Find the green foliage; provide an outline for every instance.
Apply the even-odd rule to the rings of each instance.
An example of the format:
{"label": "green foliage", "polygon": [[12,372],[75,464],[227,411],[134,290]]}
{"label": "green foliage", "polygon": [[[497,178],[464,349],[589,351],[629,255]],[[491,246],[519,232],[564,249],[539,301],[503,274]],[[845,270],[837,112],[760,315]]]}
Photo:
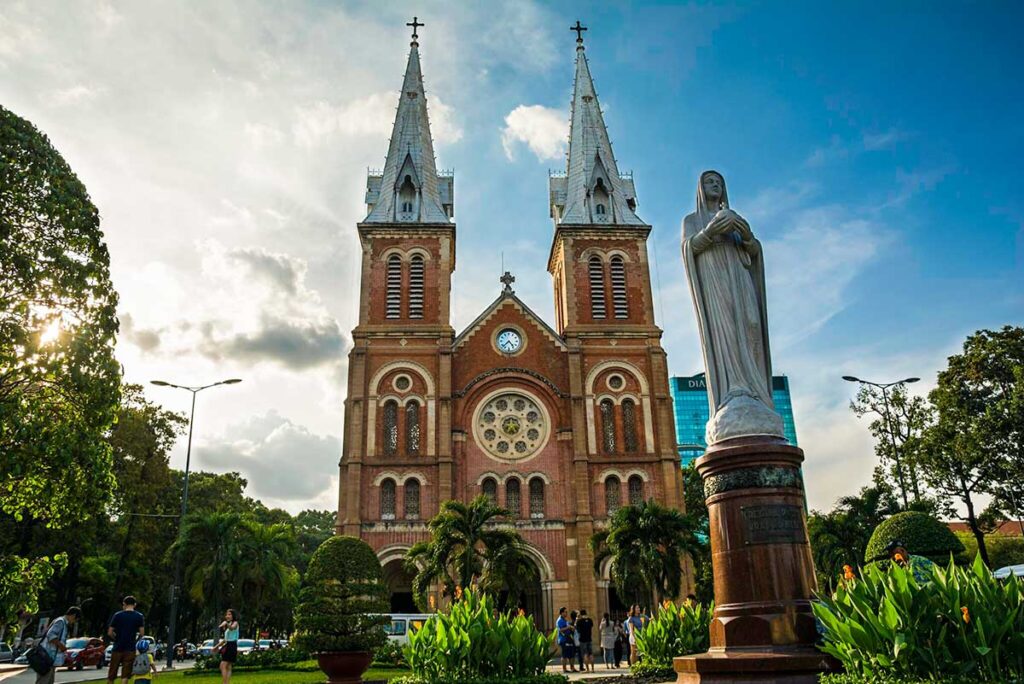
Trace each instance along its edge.
{"label": "green foliage", "polygon": [[713,571],[710,546],[710,527],[709,516],[704,493],[703,479],[697,471],[695,464],[692,462],[682,468],[686,516],[690,527],[694,534],[694,545],[690,552],[694,567],[695,596],[701,603],[709,603],[714,600]]}
{"label": "green foliage", "polygon": [[[117,296],[109,277],[109,257],[99,225],[99,215],[82,184],[46,137],[30,123],[0,106],[0,513],[22,525],[21,540],[29,538],[34,523],[58,530],[91,518],[109,499],[111,487],[111,448],[104,438],[115,418],[121,370],[114,356]],[[0,618],[5,619],[24,605],[33,605],[46,578],[57,569],[24,571],[28,550],[25,543],[0,545]],[[37,554],[31,565],[51,563],[56,554]]]}
{"label": "green foliage", "polygon": [[682,587],[682,562],[685,554],[700,552],[701,545],[689,518],[678,510],[660,505],[653,500],[618,509],[611,518],[608,529],[595,533],[588,543],[594,554],[594,569],[596,573],[607,558],[612,558],[611,577],[620,596],[650,605],[662,597],[673,598],[678,596]]}
{"label": "green foliage", "polygon": [[663,667],[671,667],[673,658],[684,655],[707,652],[710,644],[709,630],[714,608],[713,604],[707,607],[700,603],[685,601],[678,604],[666,600],[660,607],[654,617],[637,633],[636,640],[638,650],[646,666]]}
{"label": "green foliage", "polygon": [[456,586],[467,587],[477,578],[481,591],[496,595],[506,588],[510,597],[517,596],[538,578],[536,566],[525,550],[525,542],[516,530],[496,527],[495,523],[510,513],[482,495],[467,503],[451,500],[442,503],[439,513],[427,523],[431,537],[429,541],[416,543],[406,555],[406,568],[415,574],[412,587],[416,603],[424,610],[428,609],[427,593],[432,584],[440,583],[446,595],[454,595]]}
{"label": "green foliage", "polygon": [[643,679],[652,682],[675,682],[677,677],[676,673],[671,665],[663,665],[652,663],[645,661],[641,661],[630,666],[630,674],[637,679]]}
{"label": "green foliage", "polygon": [[947,562],[951,554],[955,556],[964,552],[964,546],[945,524],[926,514],[913,511],[906,511],[892,516],[877,526],[872,534],[865,551],[864,562],[872,562],[885,555],[885,548],[891,541],[901,541],[910,554],[922,556],[939,563]]}
{"label": "green foliage", "polygon": [[[541,673],[542,674],[507,678],[491,676],[483,676],[466,679],[458,680],[458,684],[564,684],[569,680],[561,674]],[[444,679],[439,680],[413,675],[395,678],[391,680],[392,684],[447,684],[453,680]]]}
{"label": "green foliage", "polygon": [[382,628],[388,621],[388,591],[383,581],[383,574],[380,563],[370,546],[358,538],[346,536],[336,536],[325,541],[314,553],[309,562],[294,619],[296,630],[292,645],[310,652],[372,651],[380,647],[387,638]]}
{"label": "green foliage", "polygon": [[449,614],[440,613],[431,617],[420,630],[411,634],[405,654],[416,680],[433,684],[461,684],[480,680],[541,682],[536,677],[542,674],[554,651],[555,634],[545,635],[537,630],[531,618],[498,611],[495,600],[486,594],[467,589],[452,605]]}
{"label": "green foliage", "polygon": [[834,510],[828,513],[812,512],[808,517],[808,532],[818,580],[825,587],[831,590],[838,578],[842,577],[844,565],[856,566],[862,562],[872,531],[888,517],[898,512],[898,506],[890,489],[880,486],[862,488],[858,495],[840,498]]}
{"label": "green foliage", "polygon": [[[985,541],[990,559],[990,568],[994,570],[1007,566],[1024,564],[1024,538],[1007,536],[998,534],[985,535]],[[972,534],[958,531],[956,535],[965,548],[964,555],[970,558],[978,554],[977,542]]]}
{"label": "green foliage", "polygon": [[389,639],[374,652],[373,665],[396,667],[404,667],[408,665],[404,652],[403,647],[396,642]]}
{"label": "green foliage", "polygon": [[17,623],[19,613],[23,612],[31,614],[38,610],[38,591],[52,575],[55,569],[61,569],[66,563],[66,557],[60,556],[52,559],[45,557],[33,560],[12,555],[0,557],[0,611],[0,634],[7,628]]}
{"label": "green foliage", "polygon": [[[946,676],[939,673],[928,678],[881,677],[869,680],[875,684],[1020,684],[1021,680],[981,680],[974,677]],[[865,680],[859,675],[843,674],[830,674],[819,677],[819,684],[864,684]]]}
{"label": "green foliage", "polygon": [[[310,654],[304,650],[293,647],[288,648],[256,650],[238,655],[233,670],[256,669],[278,669],[283,665],[289,665],[310,660]],[[207,657],[203,656],[197,657],[192,668],[198,671],[215,671],[219,669],[220,657],[217,653]]]}
{"label": "green foliage", "polygon": [[934,675],[970,677],[975,681],[1003,681],[1024,676],[1024,586],[1015,577],[1005,581],[995,580],[978,556],[971,568],[932,566],[930,581],[918,582],[912,570],[894,564],[886,569],[873,564],[864,569],[862,578],[844,581],[831,596],[823,598],[812,607],[825,628],[823,651],[836,657],[851,675],[858,675],[870,682],[882,677],[928,678]]}

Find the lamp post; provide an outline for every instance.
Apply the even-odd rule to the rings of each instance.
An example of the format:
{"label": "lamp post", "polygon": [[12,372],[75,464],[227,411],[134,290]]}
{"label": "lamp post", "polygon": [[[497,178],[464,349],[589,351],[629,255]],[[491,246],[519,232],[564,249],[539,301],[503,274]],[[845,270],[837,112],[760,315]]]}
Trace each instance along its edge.
{"label": "lamp post", "polygon": [[[198,387],[183,386],[160,380],[152,380],[151,384],[162,387],[169,387],[189,391],[192,395],[185,469],[181,510],[179,521],[178,537],[180,541],[182,528],[187,511],[189,486],[190,458],[195,410],[196,396],[200,391],[220,385],[237,384],[241,379],[234,378]],[[173,669],[173,664],[175,645],[175,629],[178,611],[181,579],[181,553],[180,545],[175,554],[174,579],[171,590],[172,594],[168,639],[166,669]]]}
{"label": "lamp post", "polygon": [[[883,407],[887,431],[889,435],[893,456],[897,463],[897,469],[901,487],[904,506],[906,508],[908,504],[906,496],[906,484],[901,463],[898,455],[895,436],[893,432],[889,406],[888,389],[894,386],[918,382],[921,378],[911,377],[905,379],[887,383],[878,383],[858,378],[854,376],[844,375],[842,379],[849,382],[853,382],[874,387],[881,390],[883,399]],[[913,484],[915,492],[915,499],[919,496],[916,479]]]}

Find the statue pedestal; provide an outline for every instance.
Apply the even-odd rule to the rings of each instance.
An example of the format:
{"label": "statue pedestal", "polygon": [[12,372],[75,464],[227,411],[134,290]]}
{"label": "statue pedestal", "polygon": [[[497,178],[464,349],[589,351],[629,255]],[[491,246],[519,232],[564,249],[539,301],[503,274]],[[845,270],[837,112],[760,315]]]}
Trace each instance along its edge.
{"label": "statue pedestal", "polygon": [[710,447],[695,464],[704,481],[709,513],[716,607],[710,631],[710,652],[674,659],[679,684],[760,683],[813,684],[818,674],[838,668],[833,660],[815,649],[817,630],[810,603],[816,584],[806,525],[806,505],[800,468],[804,452],[780,439],[769,437],[751,437],[723,441]]}

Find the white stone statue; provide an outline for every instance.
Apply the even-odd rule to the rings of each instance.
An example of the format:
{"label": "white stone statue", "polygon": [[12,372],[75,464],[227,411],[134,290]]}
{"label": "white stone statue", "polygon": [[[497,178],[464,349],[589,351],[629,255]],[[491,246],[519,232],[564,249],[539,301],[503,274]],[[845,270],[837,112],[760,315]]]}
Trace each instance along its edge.
{"label": "white stone statue", "polygon": [[697,210],[683,220],[682,253],[696,313],[704,358],[711,418],[705,431],[708,445],[731,438],[760,435],[783,437],[783,422],[774,409],[771,389],[771,367],[763,260],[760,243],[754,236],[747,221],[730,208],[724,178],[718,172],[709,170],[701,174],[697,194]]}

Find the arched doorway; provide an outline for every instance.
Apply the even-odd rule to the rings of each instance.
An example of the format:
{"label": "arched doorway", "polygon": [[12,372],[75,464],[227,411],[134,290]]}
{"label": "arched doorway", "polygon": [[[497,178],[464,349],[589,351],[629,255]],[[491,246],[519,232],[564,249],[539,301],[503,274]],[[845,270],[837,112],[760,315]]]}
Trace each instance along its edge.
{"label": "arched doorway", "polygon": [[404,559],[407,548],[392,547],[380,550],[379,555],[383,572],[384,580],[389,589],[390,595],[390,613],[416,613],[421,612],[413,600],[412,585],[414,575],[405,568]]}

